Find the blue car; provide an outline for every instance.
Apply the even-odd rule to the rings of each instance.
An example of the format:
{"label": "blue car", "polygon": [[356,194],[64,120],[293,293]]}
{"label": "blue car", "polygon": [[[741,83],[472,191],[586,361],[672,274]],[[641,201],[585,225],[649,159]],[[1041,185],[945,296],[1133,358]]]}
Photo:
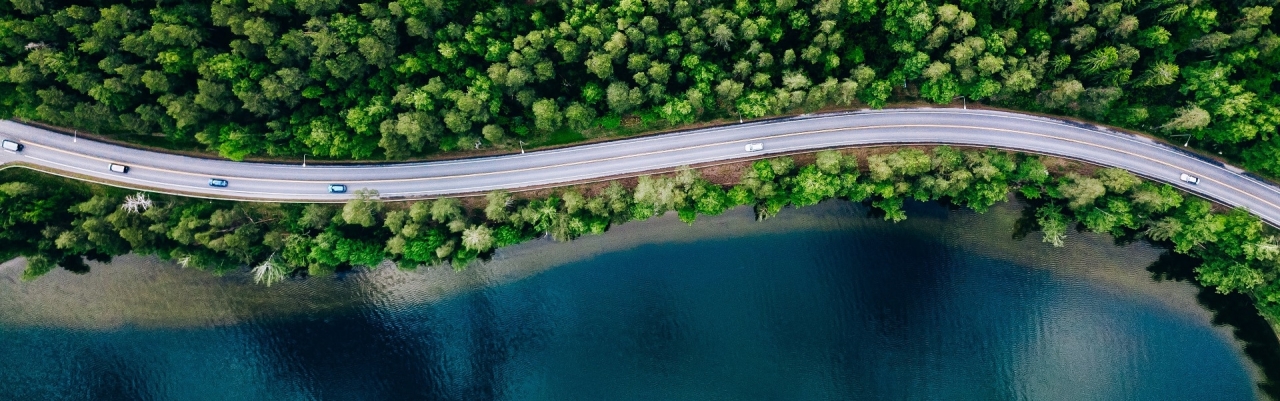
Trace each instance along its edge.
{"label": "blue car", "polygon": [[347,192],[347,186],[342,184],[330,184],[328,187],[328,191],[331,193],[343,193]]}
{"label": "blue car", "polygon": [[208,180],[208,185],[214,187],[227,187],[229,183],[228,182],[227,180],[221,179],[212,178]]}

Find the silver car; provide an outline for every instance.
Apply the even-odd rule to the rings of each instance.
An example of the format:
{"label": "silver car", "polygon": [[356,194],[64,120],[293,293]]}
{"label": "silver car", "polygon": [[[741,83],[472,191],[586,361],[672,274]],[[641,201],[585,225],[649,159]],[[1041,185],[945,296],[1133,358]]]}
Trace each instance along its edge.
{"label": "silver car", "polygon": [[1180,174],[1180,179],[1185,182],[1195,185],[1199,183],[1199,178],[1189,175],[1185,173]]}
{"label": "silver car", "polygon": [[745,151],[750,152],[759,151],[763,149],[763,143],[750,143],[752,144],[747,144],[745,147]]}

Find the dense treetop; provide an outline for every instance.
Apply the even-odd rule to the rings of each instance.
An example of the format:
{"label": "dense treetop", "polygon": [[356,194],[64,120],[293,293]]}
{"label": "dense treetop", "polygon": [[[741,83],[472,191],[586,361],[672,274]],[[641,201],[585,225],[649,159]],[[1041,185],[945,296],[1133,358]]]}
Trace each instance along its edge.
{"label": "dense treetop", "polygon": [[1090,2],[1084,0],[898,1],[852,0],[655,0],[527,2],[432,0],[345,2],[335,0],[99,1],[11,0],[0,4],[0,114],[115,135],[164,133],[174,143],[199,143],[235,160],[251,155],[312,155],[335,158],[400,158],[463,147],[509,145],[516,139],[547,132],[615,126],[619,117],[633,115],[679,123],[715,117],[754,117],[858,101],[878,108],[895,95],[946,103],[959,95],[1020,108],[1070,114],[1163,133],[1244,160],[1254,169],[1280,175],[1279,102],[1273,90],[1280,39],[1273,24],[1271,1],[1178,0]]}

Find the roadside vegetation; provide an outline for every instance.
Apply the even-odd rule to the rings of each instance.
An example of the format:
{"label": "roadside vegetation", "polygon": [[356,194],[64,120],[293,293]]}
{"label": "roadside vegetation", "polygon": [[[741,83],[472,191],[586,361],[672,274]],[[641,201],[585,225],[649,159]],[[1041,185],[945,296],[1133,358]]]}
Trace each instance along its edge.
{"label": "roadside vegetation", "polygon": [[1243,161],[1250,170],[1280,176],[1279,100],[1273,90],[1280,44],[1269,1],[1153,1],[1022,0],[972,1],[748,0],[494,1],[419,0],[352,2],[329,0],[238,0],[162,2],[15,0],[0,3],[0,114],[175,148],[205,148],[232,159],[276,156],[339,159],[403,159],[452,150],[571,143],[595,136],[662,128],[711,119],[752,118],[818,108],[857,105],[881,107],[889,101],[919,99],[946,104],[961,96],[1001,106],[1077,116],[1156,133]]}
{"label": "roadside vegetation", "polygon": [[908,200],[944,202],[982,212],[1015,194],[1031,207],[1020,231],[1039,230],[1045,243],[1059,247],[1077,230],[1111,234],[1119,241],[1150,240],[1202,261],[1195,270],[1199,282],[1220,292],[1249,294],[1263,315],[1280,322],[1280,246],[1273,230],[1244,210],[1217,210],[1209,201],[1187,196],[1168,185],[1146,182],[1121,169],[1100,169],[1086,176],[1071,170],[1051,172],[1038,157],[988,150],[960,150],[942,145],[928,151],[912,148],[873,154],[863,160],[839,151],[818,151],[812,163],[798,164],[790,157],[759,160],[745,168],[737,185],[723,186],[704,179],[697,170],[685,168],[670,174],[640,177],[631,188],[615,182],[586,191],[570,187],[547,196],[523,199],[501,191],[489,193],[472,209],[455,198],[384,204],[373,191],[357,191],[357,197],[344,205],[229,202],[140,193],[80,183],[19,169],[0,172],[0,260],[23,255],[30,262],[23,277],[32,280],[58,266],[77,272],[87,272],[86,259],[104,261],[128,253],[155,255],[188,267],[219,273],[251,266],[257,280],[268,285],[293,276],[326,276],[341,270],[376,266],[389,259],[405,270],[440,264],[459,269],[476,260],[488,257],[495,249],[543,236],[562,241],[604,232],[611,226],[673,212],[692,225],[699,216],[715,215],[738,206],[753,207],[759,219],[767,219],[790,207],[803,207],[833,198],[868,203],[888,221],[907,219],[902,205]]}

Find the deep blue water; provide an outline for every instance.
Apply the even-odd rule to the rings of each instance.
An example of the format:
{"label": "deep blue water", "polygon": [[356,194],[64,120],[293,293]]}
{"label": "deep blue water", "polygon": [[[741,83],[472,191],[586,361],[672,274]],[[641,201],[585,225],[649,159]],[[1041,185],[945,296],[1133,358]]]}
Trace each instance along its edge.
{"label": "deep blue water", "polygon": [[[228,325],[163,328],[128,325],[107,329],[81,329],[35,325],[0,326],[0,399],[9,400],[291,400],[436,399],[603,400],[817,400],[854,399],[925,400],[1253,400],[1255,385],[1238,345],[1199,315],[1178,310],[1152,298],[1121,293],[1112,287],[964,249],[947,238],[876,222],[869,228],[769,233],[761,232],[695,242],[646,244],[555,267],[522,280],[487,286],[429,303],[386,303],[375,293],[362,294],[369,301],[340,312],[251,319]],[[992,234],[993,241],[1009,241],[1004,232]],[[1061,264],[1077,258],[1064,250]],[[1043,246],[1031,238],[1024,246]]]}

